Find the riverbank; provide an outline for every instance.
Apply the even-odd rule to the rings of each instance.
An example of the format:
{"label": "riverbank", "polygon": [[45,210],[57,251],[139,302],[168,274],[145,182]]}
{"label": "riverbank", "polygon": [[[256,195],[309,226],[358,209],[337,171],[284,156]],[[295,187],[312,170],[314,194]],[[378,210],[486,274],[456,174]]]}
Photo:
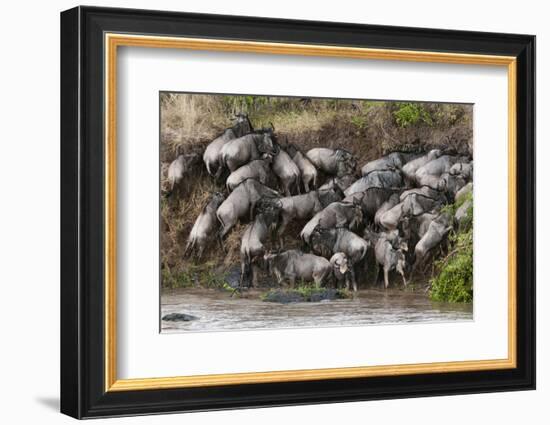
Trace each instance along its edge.
{"label": "riverbank", "polygon": [[265,291],[255,289],[244,291],[238,296],[232,296],[232,292],[218,289],[187,288],[163,289],[161,295],[160,317],[174,313],[187,314],[197,318],[191,321],[161,321],[161,331],[165,333],[262,329],[349,326],[358,326],[380,324],[468,321],[473,319],[473,303],[443,303],[430,301],[424,292],[398,289],[365,289],[358,291],[351,299],[340,299],[318,302],[297,302],[284,304],[265,302],[261,300],[261,296]]}

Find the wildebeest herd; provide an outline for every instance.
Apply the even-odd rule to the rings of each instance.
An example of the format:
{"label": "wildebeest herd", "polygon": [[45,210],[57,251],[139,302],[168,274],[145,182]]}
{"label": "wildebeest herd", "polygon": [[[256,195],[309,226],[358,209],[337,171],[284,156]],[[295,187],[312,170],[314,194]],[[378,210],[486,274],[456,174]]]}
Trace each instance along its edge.
{"label": "wildebeest herd", "polygon": [[[194,165],[203,163],[209,175],[218,182],[225,181],[225,191],[213,193],[197,218],[190,233],[184,255],[195,255],[200,260],[206,248],[217,239],[222,251],[225,237],[238,222],[247,223],[242,234],[240,251],[241,267],[240,288],[257,287],[260,274],[268,274],[276,278],[279,285],[288,282],[292,287],[297,280],[313,282],[319,285],[334,284],[357,290],[357,280],[363,282],[368,267],[375,267],[374,283],[378,282],[380,269],[384,271],[384,286],[388,288],[390,271],[398,272],[405,287],[412,274],[445,239],[448,233],[465,219],[473,202],[471,197],[452,215],[444,207],[473,190],[473,162],[471,157],[435,149],[424,152],[393,152],[363,165],[359,171],[356,157],[348,150],[317,147],[304,152],[295,144],[278,140],[273,126],[255,130],[246,114],[238,114],[234,119],[234,124],[209,144],[201,154],[180,153],[167,169],[168,196]],[[285,249],[285,231],[291,223],[297,223],[302,229],[294,238],[299,238],[302,249]]]}

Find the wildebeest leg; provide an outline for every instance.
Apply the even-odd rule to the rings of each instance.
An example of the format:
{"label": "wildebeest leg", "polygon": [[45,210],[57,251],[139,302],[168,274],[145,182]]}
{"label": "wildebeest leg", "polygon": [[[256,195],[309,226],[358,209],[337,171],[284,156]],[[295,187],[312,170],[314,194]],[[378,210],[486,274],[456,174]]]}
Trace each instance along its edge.
{"label": "wildebeest leg", "polygon": [[239,283],[239,287],[243,287],[243,285],[245,277],[247,270],[247,262],[245,257],[241,256],[241,274]]}
{"label": "wildebeest leg", "polygon": [[288,276],[289,283],[289,287],[292,289],[293,289],[295,284],[296,276],[292,274],[293,275]]}
{"label": "wildebeest leg", "polygon": [[404,286],[407,287],[407,283],[404,273],[400,273],[402,277]]}
{"label": "wildebeest leg", "polygon": [[[353,292],[357,292],[357,284],[355,274],[354,265],[351,266],[349,270],[351,283],[353,288]],[[349,289],[349,285],[347,285],[347,289]]]}
{"label": "wildebeest leg", "polygon": [[284,239],[283,234],[286,229],[287,226],[289,221],[289,217],[287,215],[283,215],[281,225],[279,226],[278,233],[280,248],[282,251],[284,248]]}
{"label": "wildebeest leg", "polygon": [[379,278],[379,274],[380,266],[375,260],[375,265],[374,286],[376,287],[378,284]]}
{"label": "wildebeest leg", "polygon": [[385,289],[387,289],[389,285],[389,268],[385,266],[384,267],[384,283]]}
{"label": "wildebeest leg", "polygon": [[204,244],[201,244],[198,251],[197,258],[200,261],[204,252],[205,246]]}
{"label": "wildebeest leg", "polygon": [[253,287],[257,287],[258,285],[258,278],[259,276],[260,268],[257,264],[253,263],[251,267],[252,278],[251,280],[252,284],[251,286]]}

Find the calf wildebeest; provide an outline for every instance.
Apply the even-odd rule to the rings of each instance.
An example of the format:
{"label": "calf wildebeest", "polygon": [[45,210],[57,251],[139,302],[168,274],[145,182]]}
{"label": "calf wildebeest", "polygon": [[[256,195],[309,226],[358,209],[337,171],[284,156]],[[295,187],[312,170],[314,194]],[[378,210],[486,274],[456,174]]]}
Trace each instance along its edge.
{"label": "calf wildebeest", "polygon": [[303,220],[310,219],[317,213],[330,204],[339,201],[343,198],[343,194],[338,187],[332,189],[312,191],[306,194],[299,195],[281,198],[274,201],[280,206],[281,216],[281,222],[278,229],[278,236],[280,241],[281,249],[283,248],[283,234],[288,224],[293,220]]}
{"label": "calf wildebeest", "polygon": [[258,159],[264,154],[276,155],[278,151],[277,147],[273,140],[273,134],[271,130],[261,130],[229,141],[222,146],[220,156],[220,164],[225,167],[231,172],[235,171],[241,166],[253,160]]}
{"label": "calf wildebeest", "polygon": [[360,173],[364,176],[368,174],[373,171],[378,171],[400,169],[404,166],[403,165],[418,155],[413,153],[397,152],[393,152],[383,157],[370,161],[363,166]]}
{"label": "calf wildebeest", "polygon": [[219,236],[222,240],[229,231],[239,220],[252,218],[250,214],[254,211],[254,207],[261,197],[275,198],[280,197],[280,194],[257,181],[252,179],[248,179],[238,185],[218,208],[216,215],[221,225]]}
{"label": "calf wildebeest", "polygon": [[318,169],[329,175],[341,177],[348,174],[354,174],[357,164],[356,160],[351,153],[343,149],[313,148],[306,153],[307,157],[313,164]]}
{"label": "calf wildebeest", "polygon": [[322,257],[311,254],[307,254],[297,250],[290,250],[279,254],[267,254],[263,257],[267,263],[270,273],[274,274],[279,284],[283,284],[285,280],[289,281],[290,287],[294,287],[296,279],[313,282],[317,285],[322,286],[331,273],[331,266],[329,261]]}
{"label": "calf wildebeest", "polygon": [[184,175],[189,174],[194,168],[196,166],[201,163],[201,158],[200,154],[196,153],[191,153],[187,154],[179,154],[175,160],[171,162],[168,168],[167,173],[167,177],[169,188],[166,193],[166,196],[170,196],[173,192],[176,185],[183,179]]}
{"label": "calf wildebeest", "polygon": [[226,129],[223,134],[219,136],[215,139],[207,146],[203,155],[203,160],[209,174],[218,177],[221,175],[222,168],[220,166],[220,155],[222,147],[229,141],[243,136],[253,131],[252,125],[246,114],[237,114],[235,124],[231,127]]}
{"label": "calf wildebeest", "polygon": [[243,234],[241,241],[240,255],[241,259],[241,272],[240,287],[247,281],[247,286],[257,287],[257,282],[259,271],[258,261],[261,261],[265,252],[265,245],[271,233],[274,229],[277,221],[279,212],[276,204],[261,198],[255,207],[255,216],[254,221],[247,226]]}
{"label": "calf wildebeest", "polygon": [[191,254],[196,247],[198,247],[197,258],[201,258],[205,248],[210,240],[214,238],[219,224],[216,216],[216,212],[219,206],[223,201],[225,197],[222,193],[217,192],[212,195],[202,210],[195,222],[190,233],[184,254],[184,255]]}
{"label": "calf wildebeest", "polygon": [[300,172],[303,185],[306,193],[313,189],[317,187],[317,183],[318,173],[316,168],[308,158],[298,149],[292,144],[288,144],[286,148],[287,152],[297,166]]}
{"label": "calf wildebeest", "polygon": [[301,239],[304,243],[309,244],[311,235],[317,227],[327,228],[346,227],[350,229],[355,230],[362,226],[363,222],[363,215],[360,205],[344,202],[333,202],[316,214],[313,217],[303,228],[300,234]]}
{"label": "calf wildebeest", "polygon": [[429,251],[440,244],[452,228],[452,218],[448,213],[442,212],[435,219],[431,221],[426,232],[415,246],[415,262],[413,267],[413,271],[417,269],[419,265],[423,263]]}
{"label": "calf wildebeest", "polygon": [[403,179],[400,170],[375,170],[362,177],[345,190],[345,195],[350,196],[356,193],[363,192],[372,187],[376,187],[390,189],[397,189],[403,187]]}
{"label": "calf wildebeest", "polygon": [[333,275],[337,283],[337,287],[340,287],[342,282],[344,282],[346,289],[350,289],[350,284],[352,284],[351,274],[351,270],[347,256],[343,252],[338,252],[331,257],[330,262],[332,269]]}
{"label": "calf wildebeest", "polygon": [[415,183],[415,174],[418,169],[423,166],[427,163],[441,156],[441,151],[438,149],[434,149],[426,154],[416,158],[408,162],[402,167],[402,171],[406,179],[410,183]]}
{"label": "calf wildebeest", "polygon": [[272,169],[279,179],[282,193],[283,191],[287,197],[291,195],[291,188],[295,188],[296,193],[300,193],[300,171],[298,167],[285,150],[279,147],[278,152],[273,159]]}
{"label": "calf wildebeest", "polygon": [[263,155],[263,159],[254,160],[240,167],[229,175],[226,181],[226,186],[229,192],[233,191],[239,184],[248,179],[254,179],[267,186],[270,186],[271,170],[272,157],[269,155]]}
{"label": "calf wildebeest", "polygon": [[370,242],[367,241],[345,228],[335,228],[325,229],[317,226],[311,235],[310,244],[313,252],[326,258],[331,258],[335,253],[340,252],[344,253],[348,258],[350,265],[350,277],[354,291],[357,291],[357,283],[355,277],[355,268],[365,257],[370,246]]}
{"label": "calf wildebeest", "polygon": [[374,248],[376,262],[375,279],[375,283],[377,283],[379,274],[379,269],[383,267],[384,277],[384,286],[386,289],[389,285],[389,271],[396,270],[402,277],[404,286],[407,287],[407,282],[405,276],[405,272],[407,265],[404,252],[407,251],[407,243],[402,240],[396,248],[395,246],[395,242],[391,240],[396,236],[383,233],[378,235]]}

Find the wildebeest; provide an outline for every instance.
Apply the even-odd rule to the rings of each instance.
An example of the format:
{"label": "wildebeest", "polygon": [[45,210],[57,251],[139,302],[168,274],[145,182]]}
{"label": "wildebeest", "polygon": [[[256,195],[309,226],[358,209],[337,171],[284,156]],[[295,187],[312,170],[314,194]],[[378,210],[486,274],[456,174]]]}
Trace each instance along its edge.
{"label": "wildebeest", "polygon": [[316,214],[313,217],[303,228],[300,234],[301,239],[304,243],[309,244],[311,235],[317,227],[326,228],[346,227],[350,229],[355,230],[362,226],[363,222],[363,215],[360,205],[344,202],[333,202]]}
{"label": "wildebeest", "polygon": [[300,171],[298,167],[285,150],[279,147],[278,152],[273,159],[272,169],[279,179],[281,187],[281,191],[287,196],[291,196],[291,188],[295,188],[296,193],[300,193]]}
{"label": "wildebeest", "polygon": [[415,174],[418,169],[423,166],[427,163],[441,156],[441,151],[438,149],[434,149],[426,154],[411,160],[403,166],[402,171],[404,175],[408,182],[413,183],[415,182]]}
{"label": "wildebeest", "polygon": [[281,216],[281,222],[278,229],[278,235],[280,240],[281,250],[283,247],[283,241],[282,236],[288,224],[293,220],[303,220],[310,219],[317,213],[330,204],[342,200],[343,194],[338,188],[332,188],[334,189],[312,191],[306,194],[280,198],[274,201],[280,206]]}
{"label": "wildebeest", "polygon": [[193,252],[193,251],[197,246],[198,248],[197,258],[201,258],[205,248],[210,240],[215,236],[219,224],[216,216],[216,212],[219,206],[224,200],[224,195],[218,192],[213,194],[203,208],[195,222],[190,233],[184,254],[184,256]]}
{"label": "wildebeest", "polygon": [[274,274],[279,284],[283,284],[285,280],[289,281],[290,287],[294,287],[296,279],[313,282],[317,285],[323,285],[331,272],[331,266],[329,261],[322,257],[311,254],[307,254],[297,250],[290,250],[277,254],[266,254],[264,258],[268,265],[270,273]]}
{"label": "wildebeest", "polygon": [[374,219],[374,224],[379,227],[381,226],[380,221],[380,217],[386,212],[392,208],[400,202],[399,200],[399,196],[397,193],[393,193],[378,209],[375,214]]}
{"label": "wildebeest", "polygon": [[354,174],[357,164],[356,160],[351,153],[343,149],[313,148],[306,153],[307,157],[313,164],[318,169],[329,175],[341,177],[348,174]]}
{"label": "wildebeest", "polygon": [[319,189],[323,190],[324,189],[330,189],[336,186],[338,186],[343,192],[354,183],[357,179],[356,175],[351,174],[347,174],[340,177],[333,177],[323,184]]}
{"label": "wildebeest", "polygon": [[203,155],[203,160],[209,174],[218,177],[221,175],[222,168],[220,166],[220,155],[222,147],[229,141],[243,136],[253,131],[252,125],[246,114],[237,114],[235,124],[231,127],[225,130],[223,134],[219,136],[215,139],[207,146]]}
{"label": "wildebeest", "polygon": [[462,187],[466,185],[466,180],[460,175],[453,175],[446,173],[441,176],[437,187],[439,191],[445,193],[449,201],[451,201],[455,198],[456,194]]}
{"label": "wildebeest", "polygon": [[355,266],[362,262],[365,257],[370,246],[370,242],[367,241],[345,228],[322,228],[318,225],[311,234],[310,243],[313,252],[326,258],[331,258],[335,253],[340,252],[344,253],[350,261],[350,276],[354,291],[358,290],[355,275]]}
{"label": "wildebeest", "polygon": [[472,179],[473,175],[473,162],[457,162],[450,169],[448,173],[452,175],[456,175],[460,176],[466,180],[469,181]]}
{"label": "wildebeest", "polygon": [[448,213],[442,212],[435,219],[431,221],[426,232],[415,246],[415,262],[413,268],[414,271],[424,260],[429,251],[440,244],[452,228],[452,218]]}
{"label": "wildebeest", "polygon": [[167,173],[167,177],[169,188],[166,193],[166,196],[170,196],[174,190],[175,186],[182,180],[184,176],[190,172],[195,166],[201,163],[201,158],[200,154],[196,153],[190,153],[188,154],[179,154],[175,160],[171,162],[168,168]]}
{"label": "wildebeest", "polygon": [[277,147],[273,140],[273,133],[269,130],[262,130],[229,141],[222,146],[220,156],[220,164],[224,166],[231,172],[235,171],[241,166],[253,160],[258,159],[264,154],[276,155],[278,151]]}
{"label": "wildebeest", "polygon": [[416,183],[420,186],[428,186],[432,188],[437,189],[440,178],[443,174],[448,173],[451,168],[460,158],[455,156],[447,155],[442,155],[435,159],[418,168],[415,174]]}
{"label": "wildebeest", "polygon": [[256,287],[259,271],[258,261],[261,261],[265,252],[265,245],[271,233],[274,229],[278,218],[278,206],[274,203],[260,199],[255,208],[255,218],[246,228],[242,236],[240,252],[241,260],[241,272],[240,287],[247,281],[248,286]]}
{"label": "wildebeest", "polygon": [[345,194],[347,197],[356,193],[363,192],[369,188],[376,187],[390,189],[397,189],[403,187],[403,179],[400,170],[375,170],[362,177],[345,190]]}
{"label": "wildebeest", "polygon": [[337,283],[337,287],[340,287],[342,282],[344,282],[346,289],[350,290],[349,289],[352,282],[351,275],[352,277],[350,265],[347,257],[344,253],[338,252],[333,255],[330,260],[333,275]]}
{"label": "wildebeest", "polygon": [[253,179],[247,179],[236,187],[219,207],[216,213],[216,215],[221,225],[220,233],[219,234],[222,239],[239,220],[247,219],[251,219],[251,214],[254,210],[254,206],[262,197],[275,198],[280,197],[280,194],[257,181]]}
{"label": "wildebeest", "polygon": [[306,193],[313,189],[317,187],[317,183],[318,173],[316,168],[308,158],[299,150],[293,145],[289,144],[286,148],[287,152],[297,166],[300,172],[303,185]]}
{"label": "wildebeest", "polygon": [[365,191],[355,193],[344,198],[344,202],[354,202],[361,206],[364,215],[367,220],[372,221],[374,218],[376,213],[383,204],[394,194],[398,196],[399,189],[379,187],[368,187]]}
{"label": "wildebeest", "polygon": [[404,166],[403,165],[418,155],[414,154],[401,152],[393,152],[383,157],[370,161],[363,166],[360,173],[364,176],[368,174],[373,171],[378,171],[400,169]]}
{"label": "wildebeest", "polygon": [[395,242],[391,240],[396,236],[380,233],[374,246],[375,258],[376,260],[375,283],[377,283],[380,268],[382,268],[384,273],[384,286],[386,289],[389,285],[389,271],[396,270],[402,277],[404,286],[407,287],[407,282],[405,276],[405,272],[407,265],[404,251],[407,251],[407,244],[403,241],[399,243],[398,247],[395,246]]}
{"label": "wildebeest", "polygon": [[229,192],[233,191],[235,187],[236,187],[245,180],[251,178],[258,181],[264,185],[269,186],[271,174],[271,169],[272,157],[269,155],[264,155],[263,159],[254,160],[240,167],[229,175],[226,181],[226,186]]}

